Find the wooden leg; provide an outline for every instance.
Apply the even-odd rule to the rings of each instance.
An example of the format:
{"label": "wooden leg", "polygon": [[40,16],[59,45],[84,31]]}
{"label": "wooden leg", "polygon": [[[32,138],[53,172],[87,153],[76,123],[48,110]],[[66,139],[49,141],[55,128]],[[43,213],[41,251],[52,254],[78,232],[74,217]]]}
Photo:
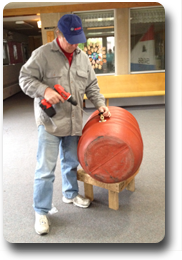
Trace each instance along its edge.
{"label": "wooden leg", "polygon": [[120,209],[119,208],[119,193],[112,191],[109,190],[108,192],[109,192],[108,196],[109,195],[108,199],[109,201],[109,208],[116,210]]}
{"label": "wooden leg", "polygon": [[131,182],[126,186],[126,189],[132,192],[136,191],[135,190],[135,178],[133,178]]}
{"label": "wooden leg", "polygon": [[93,201],[94,200],[93,189],[93,185],[85,183],[84,184],[85,197],[89,199],[91,200],[89,201]]}

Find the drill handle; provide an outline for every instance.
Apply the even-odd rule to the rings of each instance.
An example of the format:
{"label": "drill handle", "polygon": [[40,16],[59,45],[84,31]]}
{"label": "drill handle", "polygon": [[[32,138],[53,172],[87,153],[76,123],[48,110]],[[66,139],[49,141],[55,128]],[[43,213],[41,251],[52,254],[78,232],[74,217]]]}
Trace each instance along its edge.
{"label": "drill handle", "polygon": [[43,99],[40,101],[40,105],[43,109],[43,107],[46,109],[50,108],[52,105],[47,101],[45,100],[47,99]]}
{"label": "drill handle", "polygon": [[68,100],[71,96],[71,94],[66,92],[62,86],[58,84],[54,85],[54,90],[55,90],[62,96],[64,100]]}

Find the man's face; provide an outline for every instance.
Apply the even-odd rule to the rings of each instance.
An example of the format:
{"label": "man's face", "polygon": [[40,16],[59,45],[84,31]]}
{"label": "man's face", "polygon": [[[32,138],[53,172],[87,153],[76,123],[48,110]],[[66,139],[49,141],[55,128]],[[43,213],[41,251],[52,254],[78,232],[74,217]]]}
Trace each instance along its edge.
{"label": "man's face", "polygon": [[72,44],[68,43],[64,37],[58,37],[60,44],[63,50],[69,53],[75,52],[73,51],[77,48],[78,44]]}

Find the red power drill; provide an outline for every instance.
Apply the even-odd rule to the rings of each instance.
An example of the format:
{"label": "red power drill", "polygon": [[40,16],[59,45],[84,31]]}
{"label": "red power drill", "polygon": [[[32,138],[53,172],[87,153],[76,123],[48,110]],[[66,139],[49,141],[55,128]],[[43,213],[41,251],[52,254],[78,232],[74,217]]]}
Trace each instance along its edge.
{"label": "red power drill", "polygon": [[[77,101],[72,97],[70,93],[67,93],[61,85],[57,84],[55,85],[54,86],[54,90],[56,90],[63,98],[65,100],[69,102],[73,105],[75,106],[77,105]],[[43,110],[49,117],[53,117],[56,113],[55,109],[53,108],[51,104],[44,99],[42,99],[39,104],[40,106]]]}

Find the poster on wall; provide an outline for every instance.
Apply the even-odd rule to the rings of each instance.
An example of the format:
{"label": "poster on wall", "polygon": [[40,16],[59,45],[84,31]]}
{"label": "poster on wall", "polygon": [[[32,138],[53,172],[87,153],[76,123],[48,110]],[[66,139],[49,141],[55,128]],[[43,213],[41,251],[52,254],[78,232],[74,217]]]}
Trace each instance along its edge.
{"label": "poster on wall", "polygon": [[155,49],[154,30],[154,25],[152,25],[148,30],[141,38],[133,49],[131,53],[131,71],[140,71],[155,70]]}
{"label": "poster on wall", "polygon": [[107,62],[106,59],[106,47],[100,47],[102,46],[98,43],[93,43],[91,41],[87,47],[84,47],[84,51],[89,57],[90,62],[93,68],[93,69],[97,69],[102,70],[103,64]]}
{"label": "poster on wall", "polygon": [[21,44],[22,43],[16,42],[10,41],[12,42],[8,42],[9,54],[10,60],[10,64],[23,63],[23,58]]}

